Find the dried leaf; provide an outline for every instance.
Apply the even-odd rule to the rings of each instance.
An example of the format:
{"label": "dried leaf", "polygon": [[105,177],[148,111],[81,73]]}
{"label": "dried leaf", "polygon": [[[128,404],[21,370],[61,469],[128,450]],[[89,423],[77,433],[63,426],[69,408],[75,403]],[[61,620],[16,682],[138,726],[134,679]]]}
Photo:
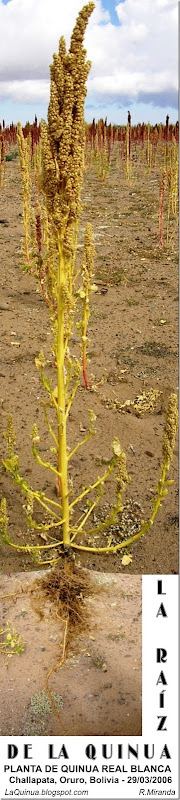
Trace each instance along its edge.
{"label": "dried leaf", "polygon": [[121,446],[118,438],[116,436],[113,442],[113,451],[115,455],[119,457],[121,454]]}
{"label": "dried leaf", "polygon": [[127,554],[129,555],[124,555],[121,560],[121,562],[123,566],[127,566],[132,562],[132,558],[131,554]]}

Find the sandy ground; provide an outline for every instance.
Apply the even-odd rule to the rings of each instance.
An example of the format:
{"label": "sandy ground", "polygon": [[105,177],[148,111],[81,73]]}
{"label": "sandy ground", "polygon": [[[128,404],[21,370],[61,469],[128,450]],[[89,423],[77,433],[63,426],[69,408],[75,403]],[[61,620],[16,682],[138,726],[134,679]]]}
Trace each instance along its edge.
{"label": "sandy ground", "polygon": [[[0,575],[1,628],[5,630],[8,619],[18,635],[22,635],[22,642],[25,648],[20,654],[11,656],[1,655],[0,719],[0,735],[20,736],[89,735],[141,735],[141,576],[128,576],[93,573],[92,594],[87,601],[87,630],[75,639],[63,666],[51,675],[49,682],[56,710],[60,718],[52,711],[45,688],[45,675],[61,659],[64,631],[64,622],[52,616],[52,608],[46,606],[45,617],[41,620],[32,607],[32,597],[23,590],[31,588],[38,573],[29,574],[19,573],[13,578]],[[22,590],[23,594],[11,598],[2,596]]]}

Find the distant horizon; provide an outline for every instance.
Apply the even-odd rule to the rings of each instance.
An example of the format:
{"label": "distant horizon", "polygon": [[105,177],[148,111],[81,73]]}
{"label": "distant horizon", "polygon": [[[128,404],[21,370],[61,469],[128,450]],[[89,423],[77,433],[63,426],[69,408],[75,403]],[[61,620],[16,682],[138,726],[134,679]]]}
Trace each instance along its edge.
{"label": "distant horizon", "polygon": [[[146,125],[150,124],[151,127],[156,127],[154,126],[159,125],[166,126],[166,117],[169,116],[169,125],[175,126],[179,121],[178,115],[173,118],[172,120],[169,110],[165,110],[164,118],[156,119],[156,122],[152,121],[149,119],[139,119],[135,122],[133,119],[133,115],[130,110],[131,118],[131,126],[133,127],[144,124]],[[0,118],[1,127],[4,119],[6,129],[13,123],[16,127],[19,121],[24,128],[28,122],[31,126],[35,120],[35,117],[37,117],[37,122],[39,126],[41,119],[47,120],[47,115],[42,115],[39,117],[35,110],[34,116],[33,114],[30,118],[24,118],[24,120],[20,119],[20,117],[15,121],[13,118],[8,121],[4,117]],[[100,119],[107,120],[107,125],[122,127],[120,126],[125,127],[127,124],[127,118],[118,122],[113,121],[107,117],[107,114],[99,114],[91,117],[93,118],[85,119],[85,124],[92,124],[94,118],[96,125]],[[130,109],[128,107],[127,112],[127,116]]]}

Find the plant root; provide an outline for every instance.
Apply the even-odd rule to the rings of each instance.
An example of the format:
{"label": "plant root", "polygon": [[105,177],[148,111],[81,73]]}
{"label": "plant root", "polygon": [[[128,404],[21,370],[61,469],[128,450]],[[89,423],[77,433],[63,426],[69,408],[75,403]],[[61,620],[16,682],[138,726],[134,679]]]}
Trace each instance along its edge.
{"label": "plant root", "polygon": [[63,730],[67,733],[60,716],[55,706],[54,700],[49,685],[49,680],[52,674],[62,667],[67,657],[72,640],[81,632],[87,629],[88,617],[88,610],[85,603],[87,597],[92,596],[92,584],[86,571],[76,566],[73,561],[65,559],[64,564],[57,567],[46,575],[41,578],[36,580],[32,587],[33,593],[38,592],[38,597],[32,599],[32,605],[34,610],[43,618],[44,614],[44,605],[47,600],[51,604],[52,613],[57,617],[65,622],[62,657],[48,672],[45,678],[45,689],[50,700],[51,708]]}
{"label": "plant root", "polygon": [[[41,578],[36,580],[32,587],[33,593],[37,591],[38,597],[35,601],[35,609],[40,615],[44,616],[44,605],[45,601],[50,601],[52,611],[63,620],[69,618],[68,631],[68,639],[66,643],[66,649],[70,640],[78,633],[86,628],[87,624],[87,609],[85,606],[85,601],[92,593],[92,584],[87,573],[84,569],[77,567],[73,561],[66,563],[66,559],[62,565],[56,567]],[[34,606],[34,598],[33,600],[33,608]]]}
{"label": "plant root", "polygon": [[0,596],[0,600],[3,600],[9,598],[15,597],[20,595],[28,591],[28,587],[27,589],[23,589],[23,587],[21,591],[16,591],[12,593],[8,593]]}
{"label": "plant root", "polygon": [[62,722],[60,715],[55,706],[53,696],[49,687],[49,679],[52,674],[56,671],[61,668],[66,659],[67,652],[66,649],[68,630],[69,616],[68,616],[65,623],[65,628],[63,646],[63,652],[61,660],[55,665],[50,669],[45,678],[45,684],[44,682],[45,689],[49,698],[52,710],[56,717],[60,723],[61,727],[66,734],[67,736],[67,732],[65,727]]}
{"label": "plant root", "polygon": [[[72,640],[81,632],[87,629],[88,619],[88,610],[85,602],[88,597],[92,595],[93,589],[93,580],[89,578],[88,573],[83,569],[75,564],[70,552],[65,557],[63,564],[50,571],[42,577],[36,579],[31,587],[27,586],[15,592],[2,595],[0,600],[11,598],[25,594],[29,594],[31,598],[31,604],[34,611],[43,619],[45,612],[44,608],[46,601],[50,604],[51,610],[55,617],[65,622],[62,654],[61,658],[47,673],[45,679],[45,689],[49,698],[52,711],[58,720],[63,731],[68,735],[71,731],[67,732],[62,722],[61,717],[55,706],[54,700],[49,685],[49,680],[52,674],[62,667],[67,657]],[[96,585],[96,594],[98,589]]]}

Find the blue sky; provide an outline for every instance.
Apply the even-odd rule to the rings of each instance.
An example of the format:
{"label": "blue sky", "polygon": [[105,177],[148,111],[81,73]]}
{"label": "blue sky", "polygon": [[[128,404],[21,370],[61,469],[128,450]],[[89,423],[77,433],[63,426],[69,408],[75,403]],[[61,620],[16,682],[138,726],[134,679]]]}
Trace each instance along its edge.
{"label": "blue sky", "polygon": [[[177,22],[178,0],[112,0],[95,0],[95,8],[88,25],[85,41],[88,56],[93,64],[88,81],[88,90],[85,108],[85,119],[90,122],[93,118],[106,117],[113,123],[126,124],[128,110],[131,111],[132,123],[144,122],[165,122],[167,112],[171,121],[176,122],[178,114],[177,85]],[[5,119],[6,124],[20,120],[23,124],[28,120],[33,121],[36,112],[38,118],[46,117],[49,95],[49,67],[53,52],[57,51],[59,36],[63,34],[69,47],[70,36],[78,13],[83,4],[83,0],[34,0],[0,0],[0,120]]]}
{"label": "blue sky", "polygon": [[[104,9],[108,11],[110,16],[111,23],[116,26],[119,25],[118,16],[115,8],[116,6],[116,2],[115,4],[114,0],[104,0],[103,5]],[[124,0],[121,0],[121,2],[124,2]],[[4,0],[7,2],[8,2],[8,0]]]}

